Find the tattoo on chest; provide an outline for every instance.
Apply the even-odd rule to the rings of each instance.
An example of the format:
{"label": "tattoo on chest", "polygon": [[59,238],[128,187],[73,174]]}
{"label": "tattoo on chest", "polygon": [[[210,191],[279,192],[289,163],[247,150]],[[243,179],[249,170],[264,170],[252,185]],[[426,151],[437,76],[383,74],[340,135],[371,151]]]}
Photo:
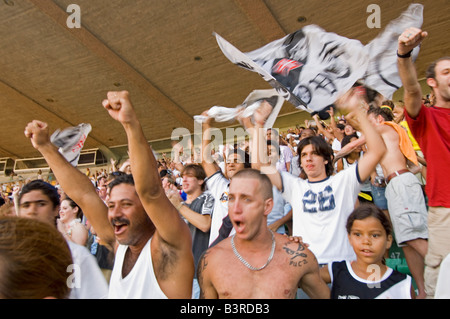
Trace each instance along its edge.
{"label": "tattoo on chest", "polygon": [[296,245],[291,243],[286,243],[283,248],[285,251],[290,257],[289,265],[292,266],[296,267],[300,267],[303,265],[307,264],[306,257],[307,259],[307,254],[304,253],[305,248],[302,244],[298,243],[296,249],[291,249],[290,245],[291,246],[292,246]]}

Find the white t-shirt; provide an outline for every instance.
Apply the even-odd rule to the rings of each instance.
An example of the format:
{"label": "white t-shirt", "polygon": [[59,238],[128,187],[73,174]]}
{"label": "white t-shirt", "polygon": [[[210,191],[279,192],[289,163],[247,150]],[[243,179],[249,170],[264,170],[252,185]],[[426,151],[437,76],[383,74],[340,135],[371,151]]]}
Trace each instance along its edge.
{"label": "white t-shirt", "polygon": [[341,150],[342,146],[341,148],[341,141],[340,141],[336,138],[335,137],[332,143],[332,148],[335,153]]}
{"label": "white t-shirt", "polygon": [[[229,185],[230,181],[219,171],[209,177],[206,181],[207,188],[214,198],[214,207],[212,215],[212,219],[211,223],[210,234],[209,247],[217,238],[224,219],[228,214],[228,199]],[[230,234],[231,235],[235,233],[234,227]]]}
{"label": "white t-shirt", "polygon": [[[272,210],[267,217],[267,225],[270,225],[276,221],[284,217],[287,213],[285,210],[285,207],[286,203],[284,199],[278,189],[274,186],[272,187],[273,197],[273,201],[274,205],[272,209]],[[277,233],[283,234],[285,233],[284,224],[277,229]]]}
{"label": "white t-shirt", "polygon": [[280,155],[279,159],[276,164],[276,167],[279,172],[287,172],[286,163],[291,163],[293,156],[292,152],[289,147],[284,145],[280,145]]}
{"label": "white t-shirt", "polygon": [[128,246],[120,245],[117,250],[115,260],[114,267],[111,275],[109,293],[109,299],[168,299],[167,297],[161,289],[155,275],[152,261],[151,250],[151,243],[152,239],[150,239],[142,250],[133,268],[125,278],[122,277],[122,270],[124,259]]}
{"label": "white t-shirt", "polygon": [[311,182],[295,177],[288,173],[281,173],[283,188],[282,194],[286,201],[292,205],[293,213],[293,235],[302,237],[303,241],[309,244],[309,248],[315,255],[320,265],[339,260],[354,260],[356,256],[348,240],[346,228],[347,218],[354,209],[360,188],[357,165],[318,182]]}
{"label": "white t-shirt", "polygon": [[[69,283],[73,286],[69,298],[72,299],[106,299],[108,296],[108,285],[104,276],[99,267],[96,259],[86,247],[77,244],[67,239],[67,242],[71,252],[74,265],[73,269],[74,281]],[[69,271],[67,275],[71,275]]]}

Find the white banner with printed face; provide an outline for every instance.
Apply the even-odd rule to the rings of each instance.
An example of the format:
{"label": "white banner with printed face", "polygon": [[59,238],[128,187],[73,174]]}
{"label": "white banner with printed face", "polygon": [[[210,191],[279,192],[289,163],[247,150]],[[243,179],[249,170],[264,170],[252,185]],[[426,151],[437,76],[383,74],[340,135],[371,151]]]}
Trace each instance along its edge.
{"label": "white banner with printed face", "polygon": [[279,40],[274,41],[259,49],[245,54],[241,52],[217,34],[216,37],[220,47],[228,59],[239,66],[259,74],[287,100],[297,108],[310,112],[319,111],[334,103],[340,94],[350,89],[354,83],[364,75],[368,64],[368,57],[363,45],[359,41],[347,39],[336,34],[326,32],[318,26],[310,25]]}
{"label": "white banner with printed face", "polygon": [[[402,85],[397,70],[397,54],[398,38],[405,29],[412,26],[420,28],[423,21],[423,6],[419,4],[412,4],[400,17],[392,21],[380,35],[365,47],[360,41],[346,38],[333,33],[327,32],[318,26],[310,25],[281,39],[272,42],[252,52],[243,53],[219,35],[214,33],[219,46],[226,57],[233,63],[243,68],[259,74],[287,100],[297,108],[311,113],[320,111],[331,105],[357,82],[361,80],[368,87],[383,94],[387,98],[392,98],[392,94]],[[413,54],[417,57],[418,49]]]}

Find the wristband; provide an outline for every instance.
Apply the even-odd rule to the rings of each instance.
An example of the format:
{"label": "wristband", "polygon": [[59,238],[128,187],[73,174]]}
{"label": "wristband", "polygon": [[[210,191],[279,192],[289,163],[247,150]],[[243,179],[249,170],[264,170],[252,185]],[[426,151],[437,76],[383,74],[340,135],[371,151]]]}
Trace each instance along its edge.
{"label": "wristband", "polygon": [[398,53],[398,50],[397,53],[398,58],[407,58],[411,57],[411,54],[413,50],[409,51],[408,53],[401,55]]}

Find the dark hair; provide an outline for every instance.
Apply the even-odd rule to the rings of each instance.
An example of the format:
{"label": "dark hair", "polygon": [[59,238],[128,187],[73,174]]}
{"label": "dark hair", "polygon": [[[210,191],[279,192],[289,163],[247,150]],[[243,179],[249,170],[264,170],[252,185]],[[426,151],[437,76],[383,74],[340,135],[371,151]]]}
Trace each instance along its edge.
{"label": "dark hair", "polygon": [[436,67],[439,62],[443,61],[450,60],[450,56],[445,56],[447,57],[442,57],[435,61],[430,64],[426,71],[426,79],[432,78],[430,79],[436,79]]}
{"label": "dark hair", "polygon": [[357,138],[357,139],[359,138],[357,134],[355,133],[354,133],[350,135],[347,135],[343,138],[341,142],[341,146],[342,148],[346,146],[346,145],[350,143],[352,138]]}
{"label": "dark hair", "polygon": [[121,175],[112,180],[108,185],[110,191],[116,186],[122,184],[126,184],[134,186],[135,185],[133,176],[130,174],[124,174],[126,175]]}
{"label": "dark hair", "polygon": [[267,142],[266,143],[269,148],[269,146],[273,146],[277,149],[278,155],[279,156],[281,155],[281,151],[280,146],[278,142],[273,140],[267,140]]}
{"label": "dark hair", "polygon": [[385,121],[393,121],[394,117],[392,110],[390,108],[376,107],[370,107],[367,114],[369,115],[372,114],[376,116],[376,117],[381,115]]}
{"label": "dark hair", "polygon": [[31,191],[38,190],[42,191],[44,195],[45,195],[49,198],[53,205],[53,208],[56,208],[60,203],[60,196],[56,188],[50,184],[45,182],[41,180],[34,180],[24,185],[19,195],[19,205],[23,196],[24,195],[31,192]]}
{"label": "dark hair", "polygon": [[251,164],[250,155],[246,152],[238,148],[234,148],[232,151],[228,156],[235,154],[237,154],[243,162],[244,166],[244,168],[251,168]]}
{"label": "dark hair", "polygon": [[161,178],[168,176],[171,176],[171,174],[169,170],[165,169],[164,169],[159,172],[161,173],[159,173]]}
{"label": "dark hair", "polygon": [[[308,145],[312,145],[315,150],[319,156],[323,157],[326,162],[327,160],[326,169],[326,175],[329,176],[333,175],[334,171],[333,160],[334,154],[333,156],[333,151],[331,147],[322,137],[318,136],[311,136],[313,137],[308,137],[301,140],[297,147],[297,152],[300,156],[299,161],[299,165],[301,162],[301,154],[303,149]],[[300,166],[300,168],[303,173],[303,170]]]}
{"label": "dark hair", "polygon": [[68,201],[69,203],[69,205],[72,209],[77,208],[78,208],[78,212],[77,213],[76,218],[81,219],[83,218],[83,212],[81,208],[75,201],[70,198],[66,196],[61,202],[64,201]]}
{"label": "dark hair", "polygon": [[393,101],[391,100],[385,100],[380,104],[383,106],[389,106],[392,112],[393,108],[394,110],[395,105]]}
{"label": "dark hair", "polygon": [[368,203],[362,204],[351,213],[347,220],[346,230],[350,234],[353,224],[355,220],[363,220],[369,217],[373,217],[379,220],[385,230],[387,235],[392,235],[393,229],[391,223],[383,211],[373,204]]}

